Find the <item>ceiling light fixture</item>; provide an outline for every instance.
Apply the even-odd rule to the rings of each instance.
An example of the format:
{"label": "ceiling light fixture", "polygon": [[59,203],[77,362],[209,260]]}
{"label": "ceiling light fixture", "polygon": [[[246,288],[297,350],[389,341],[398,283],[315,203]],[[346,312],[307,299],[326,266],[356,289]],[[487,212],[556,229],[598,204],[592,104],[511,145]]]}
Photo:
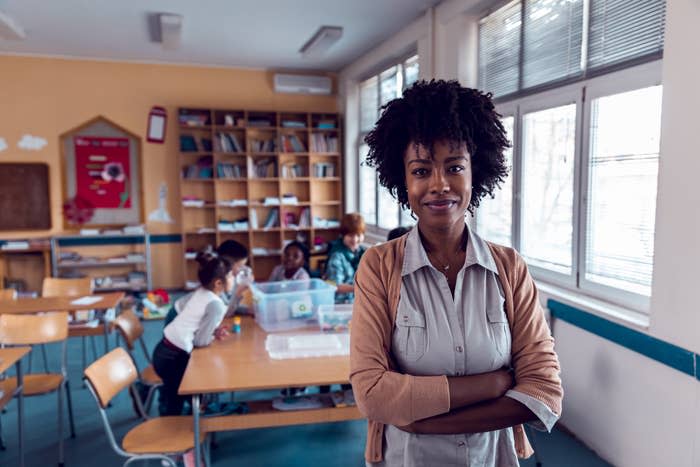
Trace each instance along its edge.
{"label": "ceiling light fixture", "polygon": [[166,13],[148,13],[148,24],[151,41],[162,44],[163,49],[168,50],[174,50],[179,48],[181,43],[183,16],[178,14]]}
{"label": "ceiling light fixture", "polygon": [[0,11],[0,38],[4,39],[13,40],[24,40],[26,36],[25,30],[12,18],[6,14]]}
{"label": "ceiling light fixture", "polygon": [[342,37],[343,28],[339,26],[321,26],[316,32],[302,47],[299,52],[301,53],[304,58],[318,57],[322,55],[336,42]]}

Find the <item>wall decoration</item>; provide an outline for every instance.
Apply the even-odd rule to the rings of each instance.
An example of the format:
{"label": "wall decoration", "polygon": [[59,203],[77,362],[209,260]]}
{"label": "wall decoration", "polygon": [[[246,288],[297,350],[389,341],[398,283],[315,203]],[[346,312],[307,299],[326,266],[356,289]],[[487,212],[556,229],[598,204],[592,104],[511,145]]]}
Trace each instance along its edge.
{"label": "wall decoration", "polygon": [[165,140],[165,135],[167,116],[166,108],[154,106],[149,113],[147,135],[147,141],[154,143],[163,143]]}
{"label": "wall decoration", "polygon": [[151,212],[148,217],[148,221],[157,222],[170,224],[174,223],[174,221],[168,212],[166,207],[167,203],[167,184],[163,181],[160,186],[159,193],[159,208]]}
{"label": "wall decoration", "polygon": [[129,224],[140,224],[143,218],[141,184],[141,166],[140,161],[141,141],[138,136],[102,117],[98,117],[82,125],[61,135],[64,187],[63,198],[64,228],[123,226]]}
{"label": "wall decoration", "polygon": [[25,134],[18,143],[17,145],[19,149],[31,151],[38,151],[48,144],[47,143],[46,139],[36,136]]}
{"label": "wall decoration", "polygon": [[47,230],[51,228],[51,208],[49,182],[49,166],[45,163],[1,163],[0,168],[0,231]]}
{"label": "wall decoration", "polygon": [[4,138],[0,137],[0,152],[4,151],[8,147],[6,142]]}

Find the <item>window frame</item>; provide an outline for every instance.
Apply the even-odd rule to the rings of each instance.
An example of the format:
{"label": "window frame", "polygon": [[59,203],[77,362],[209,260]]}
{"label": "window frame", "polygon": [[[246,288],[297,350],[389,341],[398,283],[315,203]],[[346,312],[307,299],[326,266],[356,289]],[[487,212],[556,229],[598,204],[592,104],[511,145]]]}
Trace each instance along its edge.
{"label": "window frame", "polygon": [[[576,102],[576,119],[573,185],[571,274],[567,275],[534,265],[527,265],[535,279],[568,291],[598,299],[648,315],[651,297],[630,292],[623,289],[594,282],[585,278],[586,232],[588,224],[588,197],[590,170],[590,151],[591,103],[593,99],[641,89],[662,84],[662,60],[657,60],[557,88],[524,97],[516,97],[506,102],[497,103],[496,109],[503,117],[514,115],[513,140],[513,167],[510,175],[513,179],[511,242],[516,251],[522,248],[522,172],[523,168],[522,123],[525,114]],[[476,211],[476,226],[478,231],[479,210]]]}
{"label": "window frame", "polygon": [[[381,99],[381,75],[387,71],[394,67],[398,67],[397,75],[400,75],[400,88],[397,84],[397,92],[399,96],[406,87],[406,82],[405,63],[415,57],[419,64],[418,52],[416,49],[394,61],[385,64],[378,70],[358,81],[358,89],[361,95],[362,84],[368,80],[375,78],[377,82],[376,90],[377,118],[381,115],[379,111]],[[361,155],[361,148],[364,144],[364,138],[371,130],[363,131],[361,122],[362,114],[362,101],[361,97],[358,103],[359,107],[358,113],[360,121],[357,139],[355,146],[355,155],[356,169],[358,176],[358,189],[356,195],[356,206],[360,212],[362,193],[359,182],[360,178],[361,164],[365,161]],[[380,203],[379,190],[384,189],[379,182],[378,178],[375,174],[375,191],[374,195],[375,213],[375,219],[365,219],[366,228],[366,232],[377,237],[385,237],[391,229],[387,229],[379,226],[377,222],[381,215],[380,208]],[[409,211],[405,212],[400,205],[399,208],[396,226],[406,225],[405,223],[406,217],[410,217]],[[420,69],[418,78],[420,80]]]}

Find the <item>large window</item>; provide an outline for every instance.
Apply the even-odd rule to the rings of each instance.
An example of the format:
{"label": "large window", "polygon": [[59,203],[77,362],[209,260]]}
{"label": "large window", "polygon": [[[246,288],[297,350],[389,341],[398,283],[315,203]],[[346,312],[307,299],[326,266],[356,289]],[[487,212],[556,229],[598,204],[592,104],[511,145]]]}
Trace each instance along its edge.
{"label": "large window", "polygon": [[[662,54],[664,2],[620,0],[513,1],[485,17],[480,24],[480,78],[483,85],[509,97],[499,99],[497,106],[513,146],[507,155],[513,166],[508,182],[480,207],[477,213],[477,229],[486,239],[518,248],[536,278],[641,311],[647,311],[651,290],[657,174],[659,160],[662,86],[660,60],[648,61]],[[551,30],[560,30],[560,35],[550,36]],[[563,31],[567,31],[568,39],[563,41]],[[634,9],[642,2],[646,8]]]}
{"label": "large window", "polygon": [[392,66],[360,83],[360,131],[358,147],[359,175],[358,204],[360,212],[371,230],[382,233],[386,230],[392,229],[400,225],[411,225],[415,223],[408,211],[403,210],[387,190],[379,185],[375,169],[367,166],[365,162],[368,148],[363,142],[366,135],[373,127],[379,115],[380,108],[393,99],[401,96],[402,91],[418,79],[419,71],[418,56],[415,55]]}

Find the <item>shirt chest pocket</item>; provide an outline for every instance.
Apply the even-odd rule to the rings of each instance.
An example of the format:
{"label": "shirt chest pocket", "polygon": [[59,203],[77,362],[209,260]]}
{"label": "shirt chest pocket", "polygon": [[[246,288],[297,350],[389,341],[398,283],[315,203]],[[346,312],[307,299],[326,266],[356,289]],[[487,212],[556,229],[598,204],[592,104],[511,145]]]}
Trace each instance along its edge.
{"label": "shirt chest pocket", "polygon": [[427,346],[427,342],[426,321],[423,313],[408,306],[400,306],[397,313],[395,330],[394,335],[393,349],[399,358],[399,360],[412,361],[417,361],[425,354]]}
{"label": "shirt chest pocket", "polygon": [[497,351],[501,357],[508,361],[511,350],[511,336],[508,321],[504,309],[504,300],[498,300],[499,306],[493,306],[487,307],[487,311],[488,331],[491,339]]}

